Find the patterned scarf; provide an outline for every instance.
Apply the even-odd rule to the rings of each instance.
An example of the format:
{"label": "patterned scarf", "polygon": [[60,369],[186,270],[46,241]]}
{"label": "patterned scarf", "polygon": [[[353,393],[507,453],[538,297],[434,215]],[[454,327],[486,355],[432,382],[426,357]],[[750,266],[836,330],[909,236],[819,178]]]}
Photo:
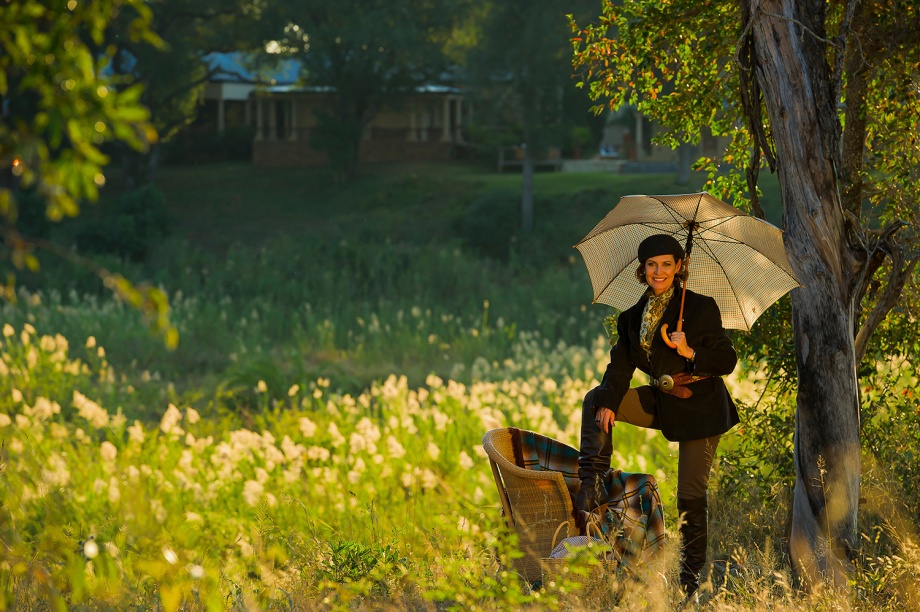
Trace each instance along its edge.
{"label": "patterned scarf", "polygon": [[644,309],[642,319],[640,330],[640,344],[645,351],[646,355],[650,357],[651,347],[654,337],[654,333],[662,316],[674,293],[674,287],[673,285],[660,295],[655,296],[651,289],[648,290],[649,297]]}

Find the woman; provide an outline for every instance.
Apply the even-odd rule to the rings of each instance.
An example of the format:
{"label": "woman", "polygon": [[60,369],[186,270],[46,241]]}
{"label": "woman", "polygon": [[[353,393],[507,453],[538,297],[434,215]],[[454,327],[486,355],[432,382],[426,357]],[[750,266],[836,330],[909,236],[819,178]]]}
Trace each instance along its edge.
{"label": "woman", "polygon": [[[668,335],[676,348],[670,348],[661,336],[661,325],[676,330],[681,301],[684,252],[677,240],[668,235],[658,234],[647,238],[639,245],[637,279],[650,287],[634,306],[620,313],[617,323],[617,340],[611,351],[611,359],[600,385],[588,393],[583,404],[579,473],[582,482],[577,501],[579,508],[589,511],[608,502],[605,480],[612,453],[611,431],[617,422],[661,430],[667,440],[679,442],[677,509],[683,520],[680,528],[682,557],[680,584],[688,597],[694,595],[699,586],[699,574],[705,562],[707,547],[707,491],[710,469],[720,437],[739,422],[738,413],[721,377],[734,369],[738,357],[723,328],[719,310],[713,298],[687,290],[685,295],[683,331],[673,331]],[[650,385],[629,388],[636,367],[651,377]],[[666,374],[672,378],[675,386],[668,388]]]}

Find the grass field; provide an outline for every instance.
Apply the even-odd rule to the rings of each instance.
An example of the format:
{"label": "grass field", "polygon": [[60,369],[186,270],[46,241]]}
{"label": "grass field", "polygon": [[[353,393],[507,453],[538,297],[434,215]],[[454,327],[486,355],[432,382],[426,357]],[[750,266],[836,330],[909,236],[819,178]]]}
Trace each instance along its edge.
{"label": "grass field", "polygon": [[[537,175],[536,227],[529,237],[515,232],[519,175],[495,175],[467,165],[368,166],[356,182],[336,186],[323,169],[257,169],[237,164],[162,169],[159,179],[173,231],[140,262],[101,256],[103,265],[166,290],[181,337],[178,349],[168,352],[135,311],[111,299],[89,272],[44,257],[42,277],[23,277],[19,302],[0,306],[0,542],[0,610],[39,606],[87,609],[592,609],[613,604],[610,591],[589,590],[579,573],[532,592],[511,574],[514,545],[502,528],[498,500],[479,439],[491,427],[516,425],[577,445],[580,400],[606,365],[608,345],[602,325],[608,307],[592,306],[588,276],[572,245],[627,193],[676,193],[700,188],[675,186],[671,175]],[[745,425],[726,437],[713,479],[711,570],[703,601],[712,609],[919,609],[920,552],[909,524],[890,519],[902,502],[884,465],[866,462],[865,487],[874,504],[860,518],[867,539],[847,597],[794,591],[783,551],[793,417],[789,399],[765,394],[761,376],[742,370],[729,381],[745,412]],[[900,360],[879,369],[877,380],[889,393],[868,397],[867,436],[884,428],[904,446],[872,448],[879,458],[912,453],[915,397],[900,393],[916,382],[915,366]],[[616,430],[614,462],[622,469],[654,473],[661,485],[669,530],[674,530],[675,449],[658,435],[622,426]],[[653,589],[634,582],[621,608],[673,609],[678,596],[673,586]],[[645,579],[655,585],[674,584],[673,546]],[[768,215],[777,220],[776,190],[767,188]],[[105,201],[87,217],[106,215]],[[62,240],[78,227],[60,228]]]}

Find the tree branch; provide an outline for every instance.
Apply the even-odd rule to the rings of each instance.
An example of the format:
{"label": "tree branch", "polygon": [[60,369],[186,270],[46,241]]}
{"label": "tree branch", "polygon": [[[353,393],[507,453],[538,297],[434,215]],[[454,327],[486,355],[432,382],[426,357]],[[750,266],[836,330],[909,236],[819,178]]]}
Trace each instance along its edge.
{"label": "tree branch", "polygon": [[856,336],[855,343],[856,362],[860,363],[864,357],[870,338],[877,327],[885,318],[892,308],[897,304],[906,281],[911,277],[916,266],[920,259],[920,255],[915,255],[905,263],[903,251],[896,246],[891,254],[892,266],[884,291],[873,309],[860,328]]}
{"label": "tree branch", "polygon": [[893,243],[894,236],[899,230],[908,225],[905,221],[895,220],[882,230],[869,233],[870,241],[860,237],[860,247],[867,255],[859,274],[851,285],[851,297],[857,305],[862,301],[871,283],[875,273],[887,257],[893,257],[893,253],[898,251],[899,247]]}

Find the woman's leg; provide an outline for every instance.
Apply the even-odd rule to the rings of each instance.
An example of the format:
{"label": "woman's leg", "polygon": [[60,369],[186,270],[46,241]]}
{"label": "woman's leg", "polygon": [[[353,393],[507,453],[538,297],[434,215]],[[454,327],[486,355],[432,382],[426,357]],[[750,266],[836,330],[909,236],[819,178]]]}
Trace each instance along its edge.
{"label": "woman's leg", "polygon": [[[608,502],[608,494],[602,480],[604,474],[609,470],[612,451],[612,435],[604,432],[595,420],[595,412],[593,400],[593,389],[585,397],[582,408],[582,419],[579,458],[579,474],[582,484],[575,505],[580,509],[588,511]],[[623,399],[617,412],[617,421],[644,427],[657,427],[651,403],[654,399],[652,394],[642,388],[628,390]]]}
{"label": "woman's leg", "polygon": [[699,574],[705,564],[708,540],[707,511],[707,487],[712,463],[721,436],[716,435],[709,438],[680,442],[679,447],[677,506],[681,521],[680,527],[682,559],[680,577],[680,583],[687,596],[694,594],[699,586]]}

